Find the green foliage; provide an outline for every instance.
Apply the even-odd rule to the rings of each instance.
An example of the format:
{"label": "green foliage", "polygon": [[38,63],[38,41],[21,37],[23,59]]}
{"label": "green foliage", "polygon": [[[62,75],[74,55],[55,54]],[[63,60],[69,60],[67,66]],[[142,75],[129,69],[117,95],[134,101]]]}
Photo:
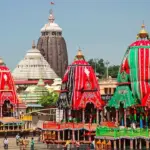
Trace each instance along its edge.
{"label": "green foliage", "polygon": [[112,78],[117,78],[118,73],[119,69],[120,66],[118,65],[112,65],[114,66],[109,66],[108,70],[109,74]]}
{"label": "green foliage", "polygon": [[[105,78],[106,76],[107,69],[106,62],[102,59],[91,59],[88,61],[89,63],[93,68],[98,75],[99,73],[100,78]],[[113,66],[108,66],[108,76],[111,76],[113,78],[117,78],[118,73],[119,69],[119,65],[111,65]]]}
{"label": "green foliage", "polygon": [[52,106],[56,106],[56,103],[58,99],[59,95],[57,93],[53,92],[48,92],[48,93],[42,96],[38,103],[45,107]]}
{"label": "green foliage", "polygon": [[88,61],[89,63],[93,68],[96,72],[97,73],[101,75],[99,76],[104,76],[106,68],[105,67],[104,60],[102,59],[91,59]]}

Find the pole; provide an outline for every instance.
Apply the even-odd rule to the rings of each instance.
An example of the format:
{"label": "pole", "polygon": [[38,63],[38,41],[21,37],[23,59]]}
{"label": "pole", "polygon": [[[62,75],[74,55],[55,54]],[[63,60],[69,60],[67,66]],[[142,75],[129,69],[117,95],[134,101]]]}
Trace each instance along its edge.
{"label": "pole", "polygon": [[101,123],[103,123],[104,113],[103,115],[103,110],[101,110]]}
{"label": "pole", "polygon": [[85,111],[83,107],[82,112],[82,123],[85,123]]}
{"label": "pole", "polygon": [[60,122],[60,108],[59,110],[59,124]]}
{"label": "pole", "polygon": [[95,58],[95,75],[96,73],[96,62],[97,62]]}
{"label": "pole", "polygon": [[95,58],[97,59],[94,59],[95,66],[94,71],[95,69],[95,76],[97,72],[97,70],[96,72],[97,68],[97,63],[99,59]]}
{"label": "pole", "polygon": [[116,109],[116,124],[118,127],[118,109]]}
{"label": "pole", "polygon": [[63,110],[64,116],[64,121],[66,124],[66,113],[65,109]]}
{"label": "pole", "polygon": [[126,127],[127,126],[126,121],[126,109],[124,109],[124,126]]}
{"label": "pole", "polygon": [[98,125],[99,123],[99,109],[97,107],[97,119],[96,120]]}
{"label": "pole", "polygon": [[106,64],[106,77],[108,80],[108,69],[109,61],[107,60],[105,64]]}
{"label": "pole", "polygon": [[0,117],[2,117],[3,116],[2,111],[2,106],[0,107],[1,109],[1,113]]}

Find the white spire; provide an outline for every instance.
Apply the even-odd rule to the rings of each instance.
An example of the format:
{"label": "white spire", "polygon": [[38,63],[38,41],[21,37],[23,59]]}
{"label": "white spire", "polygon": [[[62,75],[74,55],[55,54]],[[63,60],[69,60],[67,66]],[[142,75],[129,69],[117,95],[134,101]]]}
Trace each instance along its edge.
{"label": "white spire", "polygon": [[32,42],[32,49],[36,48],[34,39]]}
{"label": "white spire", "polygon": [[50,23],[54,23],[55,19],[53,12],[53,10],[51,8],[49,18],[48,19]]}

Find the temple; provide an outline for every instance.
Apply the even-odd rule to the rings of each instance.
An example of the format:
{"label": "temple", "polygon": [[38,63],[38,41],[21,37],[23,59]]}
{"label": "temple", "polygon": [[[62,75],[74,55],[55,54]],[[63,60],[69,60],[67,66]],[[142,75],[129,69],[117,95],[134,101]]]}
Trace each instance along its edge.
{"label": "temple", "polygon": [[17,86],[17,88],[18,92],[24,90],[30,85],[35,85],[38,83],[39,79],[43,79],[44,83],[47,84],[51,85],[52,84],[54,79],[58,77],[54,70],[51,67],[45,59],[41,54],[39,50],[36,47],[34,42],[33,40],[32,47],[30,50],[28,50],[24,58],[21,60],[13,71],[12,74],[14,78],[15,82],[15,83]]}
{"label": "temple", "polygon": [[40,106],[42,105],[37,102],[41,99],[42,96],[47,95],[48,95],[49,91],[48,90],[45,86],[45,84],[43,80],[41,79],[40,78],[37,85],[32,85],[27,87],[25,91],[20,93],[19,96],[25,103],[26,105],[26,111],[27,113],[32,111],[43,107],[44,106]]}
{"label": "temple", "polygon": [[48,19],[48,23],[44,25],[41,30],[41,35],[39,39],[37,44],[37,48],[39,49],[41,53],[47,61],[58,76],[62,78],[65,72],[66,68],[68,65],[68,57],[66,44],[65,40],[62,35],[62,28],[60,28],[58,24],[55,23],[55,19],[53,11],[51,9],[50,14]]}
{"label": "temple", "polygon": [[[150,139],[148,126],[149,124],[149,120],[148,118],[150,105],[149,100],[150,87],[149,84],[150,77],[149,75],[150,67],[149,69],[150,57],[150,44],[149,35],[145,28],[145,26],[143,23],[141,31],[137,35],[137,40],[128,47],[125,54],[119,70],[117,81],[118,81],[118,85],[114,94],[113,97],[109,100],[106,111],[106,120],[114,122],[114,126],[102,126],[97,128],[96,135],[96,145],[97,149],[101,149],[108,146],[107,143],[109,143],[109,146],[116,150],[117,149],[144,149],[144,147],[149,150],[150,146],[149,141]],[[102,144],[105,142],[107,144]]]}

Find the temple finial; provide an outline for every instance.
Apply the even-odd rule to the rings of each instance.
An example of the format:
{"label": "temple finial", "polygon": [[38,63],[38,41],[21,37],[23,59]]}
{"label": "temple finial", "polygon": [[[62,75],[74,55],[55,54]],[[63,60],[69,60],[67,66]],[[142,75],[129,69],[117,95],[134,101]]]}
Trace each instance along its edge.
{"label": "temple finial", "polygon": [[145,39],[145,38],[149,39],[149,35],[145,28],[145,25],[143,20],[143,23],[142,23],[140,32],[137,34],[137,39],[140,38],[141,39]]}
{"label": "temple finial", "polygon": [[78,59],[84,59],[84,56],[81,49],[79,47],[76,57]]}
{"label": "temple finial", "polygon": [[145,28],[144,19],[143,22],[141,26],[142,30],[143,29]]}
{"label": "temple finial", "polygon": [[54,14],[52,8],[50,11],[49,19],[48,17],[50,23],[53,23],[55,19]]}
{"label": "temple finial", "polygon": [[32,44],[32,45],[33,50],[36,46],[35,45],[35,41],[33,39]]}
{"label": "temple finial", "polygon": [[0,56],[0,66],[6,65],[5,64],[2,58]]}

